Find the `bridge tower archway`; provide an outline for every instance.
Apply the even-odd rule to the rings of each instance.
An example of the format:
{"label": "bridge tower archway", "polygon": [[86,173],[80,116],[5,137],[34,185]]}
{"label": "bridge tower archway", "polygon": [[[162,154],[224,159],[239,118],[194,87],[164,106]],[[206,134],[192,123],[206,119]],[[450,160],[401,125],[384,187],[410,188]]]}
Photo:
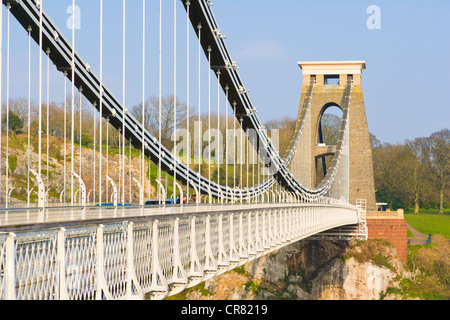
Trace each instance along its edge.
{"label": "bridge tower archway", "polygon": [[335,150],[339,137],[339,136],[343,114],[342,108],[337,104],[333,102],[325,104],[321,110],[315,126],[318,131],[316,144],[317,146],[326,147],[327,150],[323,153],[317,154],[315,156],[315,180],[314,186],[318,186],[325,177],[331,165],[332,160],[335,154]]}
{"label": "bridge tower archway", "polygon": [[[291,171],[295,176],[305,187],[314,188],[321,183],[327,163],[330,164],[336,152],[336,145],[326,143],[323,136],[323,119],[328,110],[339,108],[343,112],[347,84],[351,86],[348,107],[348,119],[349,123],[348,132],[348,199],[350,203],[355,204],[357,199],[367,199],[367,210],[375,210],[375,196],[371,145],[365,109],[361,80],[362,70],[366,69],[365,61],[334,61],[329,62],[302,62],[298,63],[303,72],[303,82],[297,120],[297,126],[304,126],[294,155],[289,165]],[[338,130],[344,130],[342,121]]]}

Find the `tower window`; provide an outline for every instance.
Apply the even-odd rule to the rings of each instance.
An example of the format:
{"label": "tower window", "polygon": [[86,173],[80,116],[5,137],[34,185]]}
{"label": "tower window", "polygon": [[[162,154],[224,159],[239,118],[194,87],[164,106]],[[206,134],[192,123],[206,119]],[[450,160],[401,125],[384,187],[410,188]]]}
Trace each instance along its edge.
{"label": "tower window", "polygon": [[324,84],[327,85],[339,85],[340,83],[339,75],[324,75]]}

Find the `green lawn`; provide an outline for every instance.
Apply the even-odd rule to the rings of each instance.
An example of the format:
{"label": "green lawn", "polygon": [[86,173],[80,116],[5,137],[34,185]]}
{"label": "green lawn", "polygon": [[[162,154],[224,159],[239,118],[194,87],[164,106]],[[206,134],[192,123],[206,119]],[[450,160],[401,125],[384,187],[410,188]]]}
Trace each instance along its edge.
{"label": "green lawn", "polygon": [[426,235],[431,233],[432,235],[439,234],[443,235],[446,239],[450,239],[450,214],[438,215],[439,214],[429,212],[429,210],[425,210],[418,213],[419,214],[409,213],[405,213],[404,217],[407,223],[420,232]]}

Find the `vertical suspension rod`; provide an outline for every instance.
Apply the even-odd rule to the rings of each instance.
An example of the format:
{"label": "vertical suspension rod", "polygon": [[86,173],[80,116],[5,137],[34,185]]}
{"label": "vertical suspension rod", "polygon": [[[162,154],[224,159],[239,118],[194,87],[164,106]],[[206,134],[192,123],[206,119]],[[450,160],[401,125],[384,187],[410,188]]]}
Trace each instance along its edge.
{"label": "vertical suspension rod", "polygon": [[46,169],[47,181],[46,192],[47,198],[46,200],[48,204],[49,200],[49,159],[50,161],[49,152],[49,138],[50,140],[49,131],[49,111],[50,113],[49,106],[50,103],[49,98],[49,94],[50,90],[49,89],[50,83],[49,79],[50,75],[49,71],[50,67],[50,60],[49,56],[50,54],[50,50],[48,47],[46,51],[47,55],[47,74],[46,81],[47,79],[46,92],[46,98],[47,102],[46,109],[47,114],[46,115],[46,127],[47,147],[46,151],[47,159]]}
{"label": "vertical suspension rod", "polygon": [[198,84],[198,172],[199,178],[201,174],[202,154],[202,134],[201,130],[202,126],[201,125],[201,71],[201,65],[200,61],[201,55],[201,29],[202,27],[200,22],[197,27],[198,29]]}
{"label": "vertical suspension rod", "polygon": [[[10,86],[10,10],[11,6],[9,1],[7,4],[8,13],[7,11],[7,62],[6,69],[7,67],[6,84],[6,159],[5,166],[6,188],[5,193],[6,203],[6,207],[9,208],[9,190],[8,192],[9,184],[9,120],[10,122],[9,115],[9,108],[10,100],[9,102]],[[40,165],[40,154],[39,156],[39,167]],[[42,19],[40,19],[40,23],[42,24]],[[40,76],[42,71],[40,67]],[[40,89],[42,85],[40,81]],[[38,137],[41,137],[40,132]],[[42,43],[41,39],[39,43]],[[40,98],[40,104],[41,102],[41,96]],[[39,122],[40,126],[42,124]],[[39,148],[41,146],[39,143]],[[42,9],[42,3],[41,6]]]}
{"label": "vertical suspension rod", "polygon": [[63,179],[63,185],[64,199],[64,203],[66,203],[66,172],[67,144],[67,71],[64,71],[64,148]]}
{"label": "vertical suspension rod", "polygon": [[218,169],[217,184],[219,187],[220,183],[220,141],[219,136],[221,136],[220,133],[220,77],[221,73],[219,69],[217,72],[217,79],[218,77],[217,86],[217,112],[218,110],[217,117],[217,137],[216,135],[217,143],[216,158]]}
{"label": "vertical suspension rod", "polygon": [[[74,206],[74,201],[73,197],[74,193],[74,175],[73,177],[74,169],[74,164],[75,160],[74,153],[74,131],[75,121],[74,117],[75,109],[75,100],[74,102],[75,89],[75,42],[75,0],[73,0],[72,3],[72,51],[71,74],[71,89],[72,93],[71,98],[71,158],[71,170],[70,174],[71,178],[71,205]],[[40,51],[42,52],[42,47]]]}
{"label": "vertical suspension rod", "polygon": [[[212,48],[208,47],[208,98],[208,179],[209,189],[211,186],[211,49]],[[211,198],[210,196],[210,200],[211,202]]]}
{"label": "vertical suspension rod", "polygon": [[[177,198],[176,194],[177,192],[176,188],[176,184],[177,154],[177,144],[176,146],[177,138],[177,85],[176,81],[177,65],[176,45],[177,39],[177,35],[176,26],[177,28],[176,20],[177,16],[176,5],[176,0],[173,1],[174,9],[174,50],[174,88],[173,108],[174,116],[174,157],[175,161],[174,164],[173,187],[173,191],[175,203]],[[182,201],[182,196],[180,193],[180,201]]]}
{"label": "vertical suspension rod", "polygon": [[[141,109],[142,117],[142,121],[141,154],[141,176],[140,178],[141,182],[141,186],[144,187],[144,170],[145,172],[144,165],[145,165],[144,160],[144,145],[145,123],[145,29],[146,25],[145,4],[145,0],[143,0],[142,7],[142,22],[143,26],[142,31],[142,111]],[[140,205],[144,205],[141,202]]]}
{"label": "vertical suspension rod", "polygon": [[[30,207],[30,156],[31,148],[30,150],[31,140],[31,132],[30,128],[31,122],[31,30],[32,32],[31,26],[28,26],[28,69],[28,106],[27,125],[27,129],[28,133],[27,138],[27,207]],[[1,119],[1,113],[0,116]]]}
{"label": "vertical suspension rod", "polygon": [[[0,75],[2,74],[3,70],[3,7],[4,6],[0,5]],[[2,143],[2,123],[1,119],[3,118],[2,113],[2,93],[3,89],[2,76],[0,76],[0,149],[1,151]],[[0,151],[0,202],[2,202],[2,170],[2,156]]]}
{"label": "vertical suspension rod", "polygon": [[187,190],[186,199],[188,204],[190,197],[189,193],[190,189],[190,160],[191,154],[190,147],[191,143],[190,136],[190,82],[189,84],[190,78],[190,37],[189,28],[190,24],[189,20],[190,12],[190,1],[188,0],[186,2],[187,21],[186,19],[186,40],[187,38],[186,59],[187,61],[186,66],[187,70],[186,71],[187,77],[186,81],[187,85],[186,93],[186,97],[187,125],[186,124],[187,132],[187,137],[189,137],[187,145],[187,181],[186,192]]}
{"label": "vertical suspension rod", "polygon": [[[161,114],[162,108],[162,92],[161,94],[162,88],[162,0],[160,0],[159,3],[159,100],[158,104],[159,108],[159,136],[158,159],[158,179],[161,183],[161,164],[162,166],[161,159],[162,127],[162,118]],[[158,183],[158,188],[159,190],[158,195],[160,205],[161,203],[161,187]],[[167,181],[167,175],[166,177],[166,183]]]}
{"label": "vertical suspension rod", "polygon": [[102,127],[103,111],[102,113],[103,105],[103,0],[100,0],[100,47],[99,51],[100,59],[100,78],[99,101],[99,113],[100,111],[99,120],[99,203],[101,206],[102,198],[102,182],[103,178],[102,173],[102,165],[103,161],[102,156]]}
{"label": "vertical suspension rod", "polygon": [[122,116],[123,114],[122,121],[122,196],[121,200],[123,204],[125,201],[125,111],[125,98],[126,76],[126,47],[126,0],[123,0],[123,37],[122,56],[123,60],[122,65],[122,72],[123,76],[122,77]]}

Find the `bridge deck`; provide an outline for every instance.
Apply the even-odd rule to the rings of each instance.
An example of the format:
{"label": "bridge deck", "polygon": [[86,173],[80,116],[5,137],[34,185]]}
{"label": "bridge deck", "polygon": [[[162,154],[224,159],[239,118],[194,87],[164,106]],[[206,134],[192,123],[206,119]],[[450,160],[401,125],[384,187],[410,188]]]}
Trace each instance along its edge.
{"label": "bridge deck", "polygon": [[167,213],[142,217],[124,217],[113,219],[91,220],[80,222],[11,226],[0,232],[0,299],[93,299],[100,298],[111,299],[142,298],[148,292],[154,300],[173,294],[286,245],[340,226],[355,225],[361,222],[361,212],[357,207],[334,204],[311,205],[287,203],[262,206],[223,206],[231,210],[212,211],[213,207],[198,206],[199,211],[181,214]]}

